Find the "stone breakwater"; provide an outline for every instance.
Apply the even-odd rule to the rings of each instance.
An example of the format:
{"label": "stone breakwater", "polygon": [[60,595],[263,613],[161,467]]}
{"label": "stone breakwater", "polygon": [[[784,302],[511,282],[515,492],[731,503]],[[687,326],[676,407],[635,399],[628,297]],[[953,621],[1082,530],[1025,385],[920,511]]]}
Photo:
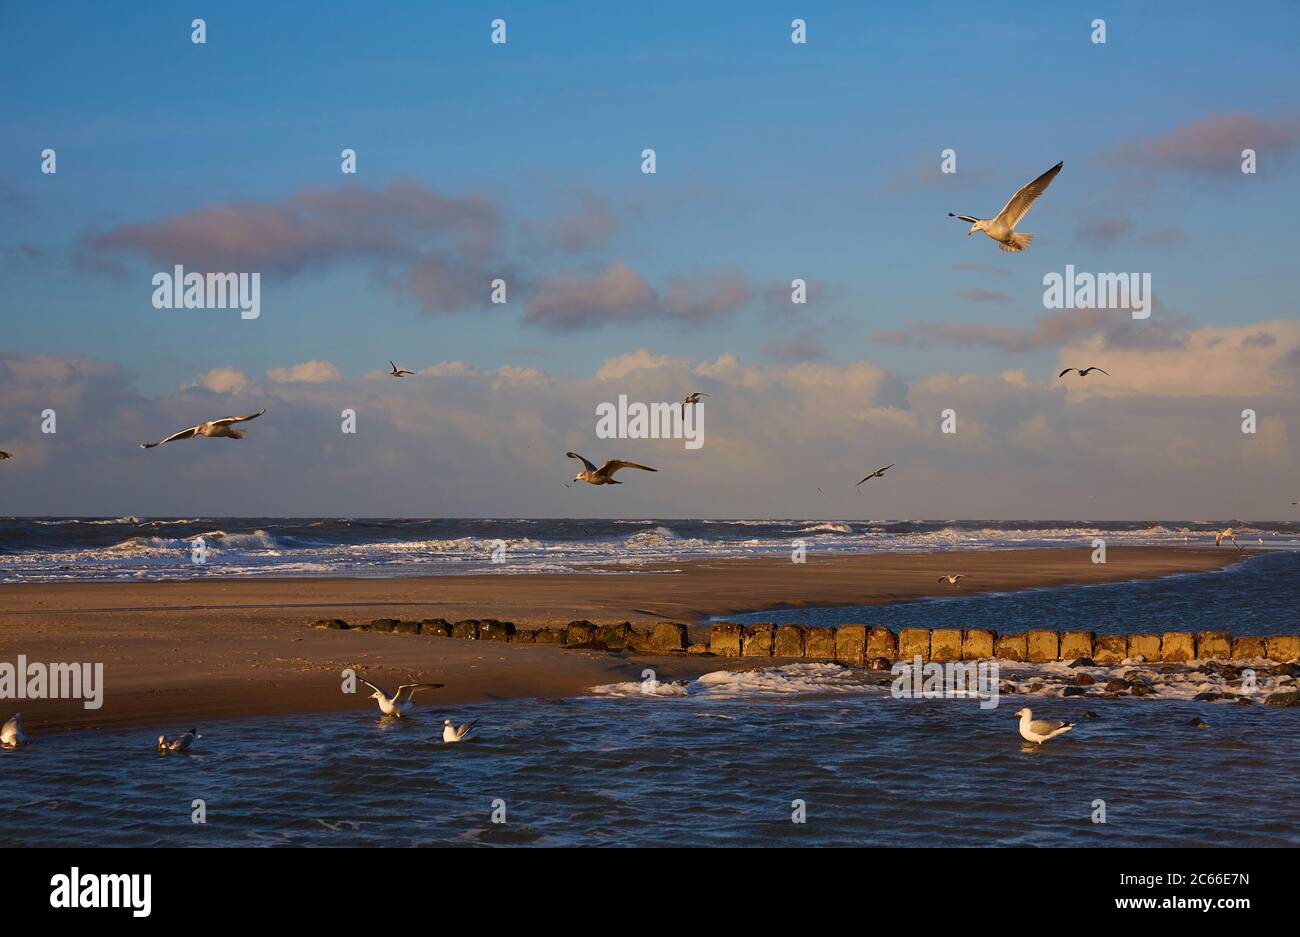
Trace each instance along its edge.
{"label": "stone breakwater", "polygon": [[987,630],[904,628],[897,632],[888,628],[854,624],[826,627],[765,623],[746,625],[722,622],[712,624],[709,643],[691,643],[687,625],[663,621],[646,630],[625,623],[600,625],[581,619],[559,628],[519,629],[512,622],[489,618],[456,621],[380,619],[354,625],[340,619],[318,620],[316,628],[414,634],[441,637],[605,650],[623,650],[641,654],[709,654],[725,657],[772,658],[828,661],[878,667],[901,659],[945,662],[996,658],[1023,663],[1087,660],[1100,664],[1116,664],[1128,661],[1175,663],[1197,660],[1270,660],[1285,662],[1300,660],[1300,635],[1234,636],[1225,631],[1138,633],[1123,635],[1098,635],[1091,631],[1035,629],[1005,634]]}

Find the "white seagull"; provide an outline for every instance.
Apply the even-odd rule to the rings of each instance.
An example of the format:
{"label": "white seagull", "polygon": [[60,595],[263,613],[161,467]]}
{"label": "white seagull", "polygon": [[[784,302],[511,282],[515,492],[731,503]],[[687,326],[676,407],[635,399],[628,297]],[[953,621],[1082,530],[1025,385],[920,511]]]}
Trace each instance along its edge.
{"label": "white seagull", "polygon": [[693,392],[683,399],[683,409],[688,405],[699,403],[701,397],[706,397],[711,396],[706,393],[698,392]]}
{"label": "white seagull", "polygon": [[0,728],[0,747],[15,748],[25,745],[27,740],[20,712],[15,714]]}
{"label": "white seagull", "polygon": [[1108,372],[1096,366],[1090,366],[1084,369],[1072,368],[1066,368],[1057,375],[1059,379],[1071,371],[1076,371],[1080,377],[1086,377],[1090,372],[1095,371],[1109,376]]}
{"label": "white seagull", "polygon": [[414,374],[412,370],[398,368],[393,361],[390,360],[390,364],[393,369],[389,372],[391,376],[400,378],[400,377]]}
{"label": "white seagull", "polygon": [[456,727],[450,720],[444,720],[443,733],[443,743],[450,743],[458,742],[466,738],[476,725],[477,720]]}
{"label": "white seagull", "polygon": [[167,739],[165,735],[159,735],[157,742],[157,749],[160,753],[169,751],[178,752],[186,752],[192,747],[195,741],[203,737],[193,728],[186,733],[171,740]]}
{"label": "white seagull", "polygon": [[1024,708],[1013,714],[1020,717],[1019,730],[1022,737],[1028,741],[1038,744],[1057,736],[1073,728],[1074,724],[1060,721],[1048,720],[1032,720],[1032,711],[1028,708]]}
{"label": "white seagull", "polygon": [[566,452],[567,457],[580,460],[586,469],[576,475],[573,481],[584,481],[594,485],[623,484],[612,477],[615,473],[624,468],[633,468],[653,472],[658,472],[653,468],[622,460],[610,460],[598,469],[593,463],[575,452]]}
{"label": "white seagull", "polygon": [[950,212],[949,216],[971,223],[968,236],[980,230],[999,243],[1000,250],[1014,252],[1024,251],[1034,238],[1033,234],[1014,231],[1015,226],[1021,221],[1034,202],[1047,188],[1062,168],[1063,162],[1059,163],[1016,192],[994,219],[981,219],[966,215],[958,215]]}
{"label": "white seagull", "polygon": [[396,693],[390,695],[384,689],[362,678],[361,681],[374,690],[370,697],[377,700],[380,709],[383,714],[401,717],[403,712],[411,703],[411,696],[417,690],[442,688],[445,684],[435,683],[423,683],[407,684],[399,686]]}
{"label": "white seagull", "polygon": [[1215,534],[1216,546],[1220,546],[1224,539],[1231,540],[1232,544],[1239,549],[1242,549],[1237,543],[1235,536],[1235,528],[1229,527],[1224,530]]}
{"label": "white seagull", "polygon": [[959,585],[959,580],[963,578],[965,574],[948,574],[940,577],[937,581],[940,582],[946,581],[952,585]]}
{"label": "white seagull", "polygon": [[872,478],[882,478],[884,472],[893,467],[896,464],[890,464],[890,465],[879,469],[866,476],[854,485],[859,485]]}
{"label": "white seagull", "polygon": [[242,440],[246,431],[234,428],[233,424],[253,420],[266,412],[265,408],[257,413],[243,416],[232,416],[200,423],[152,443],[142,443],[141,448],[152,448],[175,440],[195,438],[199,436],[210,437],[223,437]]}

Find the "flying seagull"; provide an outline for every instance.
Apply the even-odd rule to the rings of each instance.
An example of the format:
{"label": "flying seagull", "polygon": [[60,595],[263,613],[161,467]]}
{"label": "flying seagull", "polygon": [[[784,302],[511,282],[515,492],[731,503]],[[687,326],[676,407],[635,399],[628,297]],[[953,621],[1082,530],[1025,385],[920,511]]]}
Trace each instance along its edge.
{"label": "flying seagull", "polygon": [[392,368],[390,375],[394,377],[400,377],[414,374],[414,372],[410,370],[398,368],[393,361],[390,360],[390,364]]}
{"label": "flying seagull", "polygon": [[701,397],[708,397],[708,394],[700,392],[693,392],[683,399],[683,410],[687,405],[699,403]]}
{"label": "flying seagull", "polygon": [[252,420],[267,412],[265,408],[260,412],[244,416],[233,416],[201,423],[195,425],[152,443],[142,443],[140,448],[152,448],[175,440],[195,438],[199,436],[210,437],[225,437],[235,439],[242,439],[246,431],[234,428],[233,424]]}
{"label": "flying seagull", "polygon": [[0,729],[0,747],[15,748],[25,745],[27,740],[20,713],[15,713]]}
{"label": "flying seagull", "polygon": [[12,455],[8,452],[0,451],[0,461],[11,459]]}
{"label": "flying seagull", "polygon": [[948,574],[940,577],[937,581],[940,582],[946,581],[952,585],[959,585],[959,580],[963,578],[965,574]]}
{"label": "flying seagull", "polygon": [[1007,203],[994,219],[981,219],[966,215],[960,215],[949,212],[949,216],[971,223],[968,236],[980,230],[999,243],[1000,250],[1011,252],[1023,251],[1034,238],[1033,234],[1014,231],[1015,226],[1021,221],[1034,202],[1047,188],[1062,168],[1062,161],[1020,189]]}
{"label": "flying seagull", "polygon": [[157,750],[161,753],[170,751],[179,752],[186,752],[192,747],[195,741],[203,737],[193,728],[186,733],[171,740],[167,739],[165,735],[159,735],[157,742]]}
{"label": "flying seagull", "polygon": [[1081,370],[1077,368],[1066,368],[1058,374],[1058,378],[1063,377],[1072,370],[1077,372],[1080,377],[1086,377],[1090,372],[1095,371],[1109,376],[1108,372],[1096,366],[1091,366]]}
{"label": "flying seagull", "polygon": [[1216,547],[1221,545],[1222,541],[1226,539],[1230,540],[1238,549],[1242,549],[1237,543],[1235,536],[1235,528],[1229,527],[1222,531],[1215,533]]}
{"label": "flying seagull", "polygon": [[577,474],[573,481],[584,481],[594,485],[623,484],[612,477],[619,470],[625,468],[634,468],[652,472],[658,471],[646,466],[621,460],[610,460],[598,469],[592,462],[574,452],[566,452],[567,457],[580,460],[584,464],[585,470]]}
{"label": "flying seagull", "polygon": [[1028,741],[1039,744],[1072,729],[1074,724],[1060,721],[1048,720],[1032,720],[1032,711],[1028,708],[1024,708],[1013,714],[1020,718],[1019,731],[1022,737]]}
{"label": "flying seagull", "polygon": [[890,464],[888,466],[878,469],[865,477],[855,484],[855,487],[872,478],[883,478],[883,473],[894,466],[896,464]]}
{"label": "flying seagull", "polygon": [[443,733],[443,743],[450,743],[458,742],[466,738],[476,725],[477,720],[456,727],[450,720],[444,720]]}
{"label": "flying seagull", "polygon": [[375,691],[369,697],[377,700],[381,712],[385,715],[402,716],[402,711],[410,705],[412,694],[417,690],[442,688],[445,684],[435,683],[423,683],[407,684],[399,686],[396,693],[391,695],[380,687],[362,678],[361,681]]}

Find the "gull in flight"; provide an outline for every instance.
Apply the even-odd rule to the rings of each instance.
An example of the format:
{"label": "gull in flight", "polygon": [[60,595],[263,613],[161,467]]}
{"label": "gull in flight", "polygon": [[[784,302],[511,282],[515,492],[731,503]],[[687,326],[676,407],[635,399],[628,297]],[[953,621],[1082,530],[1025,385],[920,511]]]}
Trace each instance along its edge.
{"label": "gull in flight", "polygon": [[466,738],[474,728],[477,723],[477,720],[456,727],[450,720],[444,720],[443,733],[443,743],[450,743],[458,742]]}
{"label": "gull in flight", "polygon": [[701,397],[708,397],[708,394],[700,392],[693,392],[683,399],[683,410],[688,405],[699,403]]}
{"label": "gull in flight", "polygon": [[390,360],[390,364],[393,369],[389,372],[391,376],[400,378],[400,377],[414,374],[412,370],[398,368],[393,361]]}
{"label": "gull in flight", "polygon": [[940,582],[946,581],[950,584],[959,586],[959,582],[964,576],[964,574],[948,574],[940,577],[937,581]]}
{"label": "gull in flight", "polygon": [[1215,534],[1216,546],[1220,546],[1224,539],[1231,540],[1232,544],[1239,549],[1243,549],[1237,543],[1235,536],[1235,528],[1229,527],[1224,530]]}
{"label": "gull in flight", "polygon": [[20,713],[15,713],[0,729],[0,747],[15,748],[25,745],[27,740]]}
{"label": "gull in flight", "polygon": [[1073,728],[1074,724],[1060,721],[1048,720],[1032,720],[1032,711],[1028,708],[1024,708],[1013,714],[1020,718],[1019,731],[1022,737],[1028,741],[1038,744],[1057,736]]}
{"label": "gull in flight", "polygon": [[442,688],[445,684],[435,683],[422,683],[408,684],[399,686],[396,693],[391,695],[380,687],[362,678],[358,678],[374,691],[370,698],[377,699],[380,710],[383,714],[401,717],[404,709],[408,708],[411,703],[411,696],[417,690]]}
{"label": "gull in flight", "polygon": [[1077,372],[1080,377],[1086,377],[1090,372],[1095,371],[1109,376],[1108,372],[1096,366],[1091,366],[1081,370],[1077,368],[1066,368],[1058,374],[1058,378],[1063,377],[1072,370]]}
{"label": "gull in flight", "polygon": [[1014,231],[1015,226],[1021,221],[1034,202],[1047,188],[1062,168],[1063,162],[1059,163],[1016,192],[994,219],[981,219],[966,215],[960,215],[949,212],[949,216],[971,223],[968,236],[980,230],[999,243],[1000,250],[1011,252],[1023,251],[1034,238],[1033,234]]}
{"label": "gull in flight", "polygon": [[890,464],[871,473],[866,476],[857,483],[856,483],[855,487],[872,478],[883,478],[883,473],[894,466],[896,464]]}
{"label": "gull in flight", "polygon": [[12,455],[8,452],[0,451],[0,461],[11,459]]}
{"label": "gull in flight", "polygon": [[175,440],[195,438],[199,436],[210,437],[224,437],[241,440],[245,434],[244,430],[234,428],[233,424],[253,420],[266,412],[265,408],[260,412],[244,416],[233,416],[200,423],[166,437],[156,442],[141,444],[141,448],[152,448]]}
{"label": "gull in flight", "polygon": [[186,733],[171,740],[167,739],[165,735],[159,735],[157,742],[157,750],[161,753],[170,751],[177,752],[186,752],[193,746],[194,742],[203,737],[193,728]]}
{"label": "gull in flight", "polygon": [[573,481],[584,481],[594,485],[623,484],[612,477],[615,473],[624,468],[633,468],[653,472],[658,470],[643,465],[621,460],[610,460],[598,469],[592,462],[574,452],[566,452],[567,457],[580,460],[586,469],[576,475]]}

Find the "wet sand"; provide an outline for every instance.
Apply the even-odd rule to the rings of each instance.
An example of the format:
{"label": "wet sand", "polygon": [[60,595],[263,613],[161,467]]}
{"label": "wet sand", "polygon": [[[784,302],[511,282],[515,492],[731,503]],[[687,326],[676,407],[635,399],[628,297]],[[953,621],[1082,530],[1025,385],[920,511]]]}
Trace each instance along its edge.
{"label": "wet sand", "polygon": [[[211,579],[181,582],[21,584],[0,585],[0,661],[104,662],[104,705],[89,711],[77,700],[0,700],[0,715],[20,709],[31,734],[62,729],[130,725],[187,727],[217,718],[374,707],[373,701],[340,693],[340,670],[350,667],[393,689],[400,682],[437,681],[448,685],[423,696],[424,705],[469,703],[501,698],[566,696],[598,684],[638,678],[643,658],[546,646],[506,645],[409,635],[326,631],[309,627],[318,618],[500,618],[531,627],[566,623],[572,619],[643,624],[664,620],[687,622],[703,637],[707,617],[776,608],[882,604],[953,593],[953,587],[935,582],[942,574],[962,572],[962,594],[1148,578],[1220,568],[1242,559],[1243,553],[1209,548],[1110,547],[1106,564],[1092,564],[1088,548],[809,557],[805,565],[778,558],[750,558],[657,564],[617,573],[459,575],[392,579]],[[660,679],[678,679],[725,667],[754,666],[752,659],[654,658]]]}

